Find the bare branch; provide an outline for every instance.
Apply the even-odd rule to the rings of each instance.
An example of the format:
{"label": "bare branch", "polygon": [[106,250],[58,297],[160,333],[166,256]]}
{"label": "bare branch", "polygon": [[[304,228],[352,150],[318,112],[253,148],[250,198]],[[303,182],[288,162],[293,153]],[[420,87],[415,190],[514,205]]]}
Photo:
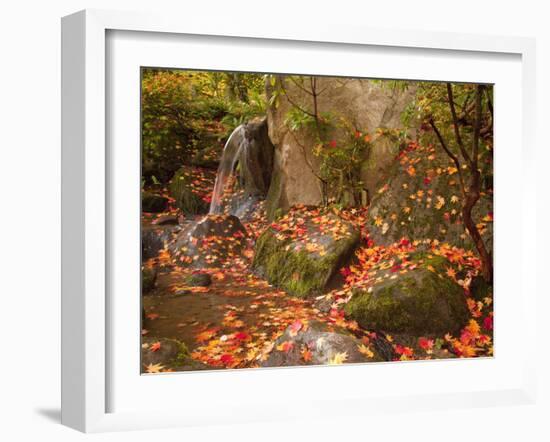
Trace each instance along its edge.
{"label": "bare branch", "polygon": [[457,156],[449,149],[435,123],[433,119],[434,118],[430,118],[429,122],[437,137],[441,145],[444,150],[454,163],[458,171],[461,186],[462,194],[465,195],[466,193],[466,189],[462,173],[460,162]]}
{"label": "bare branch", "polygon": [[456,141],[459,148],[465,161],[469,163],[472,162],[465,148],[460,134],[458,118],[457,117],[451,83],[447,83],[447,91],[450,108],[453,121],[453,124]]}

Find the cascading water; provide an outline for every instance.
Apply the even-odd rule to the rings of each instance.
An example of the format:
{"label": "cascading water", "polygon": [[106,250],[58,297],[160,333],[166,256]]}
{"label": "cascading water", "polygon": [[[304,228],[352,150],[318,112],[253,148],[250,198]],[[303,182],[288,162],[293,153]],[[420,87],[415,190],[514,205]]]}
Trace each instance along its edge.
{"label": "cascading water", "polygon": [[229,189],[227,187],[231,180],[235,175],[235,170],[241,154],[247,145],[245,125],[239,125],[231,134],[224,147],[217,173],[210,207],[209,214],[220,214],[224,213],[224,197]]}
{"label": "cascading water", "polygon": [[209,214],[221,214],[234,215],[241,219],[245,219],[253,214],[259,204],[266,196],[270,185],[273,163],[274,147],[269,138],[266,118],[252,120],[237,127],[231,134],[224,147],[219,165],[210,206]]}

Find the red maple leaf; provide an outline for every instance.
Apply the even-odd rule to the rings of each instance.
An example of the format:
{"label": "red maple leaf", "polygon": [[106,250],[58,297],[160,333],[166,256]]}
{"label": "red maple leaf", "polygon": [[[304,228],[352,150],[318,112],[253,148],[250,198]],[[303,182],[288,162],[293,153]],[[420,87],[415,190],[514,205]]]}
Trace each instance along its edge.
{"label": "red maple leaf", "polygon": [[220,358],[220,361],[225,365],[229,365],[232,363],[233,363],[234,358],[233,357],[231,354],[225,353],[227,354],[223,354]]}
{"label": "red maple leaf", "polygon": [[433,340],[422,337],[421,337],[418,339],[418,343],[419,345],[423,350],[428,351],[432,349],[434,345],[434,341]]}
{"label": "red maple leaf", "polygon": [[250,335],[248,333],[244,332],[239,332],[234,335],[234,338],[241,341],[245,341],[245,340],[249,339]]}
{"label": "red maple leaf", "polygon": [[149,349],[151,352],[155,352],[159,350],[161,348],[161,344],[160,341],[158,341],[154,343],[149,347]]}

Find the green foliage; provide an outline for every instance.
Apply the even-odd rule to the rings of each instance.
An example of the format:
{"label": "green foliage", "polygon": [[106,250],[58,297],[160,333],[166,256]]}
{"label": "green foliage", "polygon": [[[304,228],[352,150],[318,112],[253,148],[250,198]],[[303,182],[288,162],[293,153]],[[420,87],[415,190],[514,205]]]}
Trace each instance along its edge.
{"label": "green foliage", "polygon": [[319,172],[321,177],[327,184],[330,200],[343,206],[352,206],[360,204],[363,185],[361,178],[361,166],[371,145],[371,136],[356,129],[346,119],[340,118],[336,127],[342,135],[339,141],[334,139],[318,143],[314,148],[313,152],[320,160],[320,167]]}
{"label": "green foliage", "polygon": [[142,76],[141,118],[142,122],[142,174],[145,182],[150,183],[154,181],[167,182],[176,170],[187,163],[202,150],[223,145],[223,141],[236,126],[253,117],[265,113],[265,101],[264,80],[262,76],[253,74],[150,69],[143,69]]}

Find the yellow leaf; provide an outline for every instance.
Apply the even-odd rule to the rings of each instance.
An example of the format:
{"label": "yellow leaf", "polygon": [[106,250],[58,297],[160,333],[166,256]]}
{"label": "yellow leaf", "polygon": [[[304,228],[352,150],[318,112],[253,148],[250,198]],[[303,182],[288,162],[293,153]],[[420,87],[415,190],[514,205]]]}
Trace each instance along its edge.
{"label": "yellow leaf", "polygon": [[365,355],[369,358],[373,358],[374,357],[374,353],[366,346],[363,344],[362,344],[358,346],[358,348],[359,352]]}
{"label": "yellow leaf", "polygon": [[149,373],[160,373],[164,368],[164,366],[160,364],[154,364],[150,363],[150,364],[146,366],[146,372]]}
{"label": "yellow leaf", "polygon": [[347,360],[348,356],[347,352],[342,352],[344,353],[337,353],[329,360],[328,364],[331,365],[339,365],[343,363]]}

